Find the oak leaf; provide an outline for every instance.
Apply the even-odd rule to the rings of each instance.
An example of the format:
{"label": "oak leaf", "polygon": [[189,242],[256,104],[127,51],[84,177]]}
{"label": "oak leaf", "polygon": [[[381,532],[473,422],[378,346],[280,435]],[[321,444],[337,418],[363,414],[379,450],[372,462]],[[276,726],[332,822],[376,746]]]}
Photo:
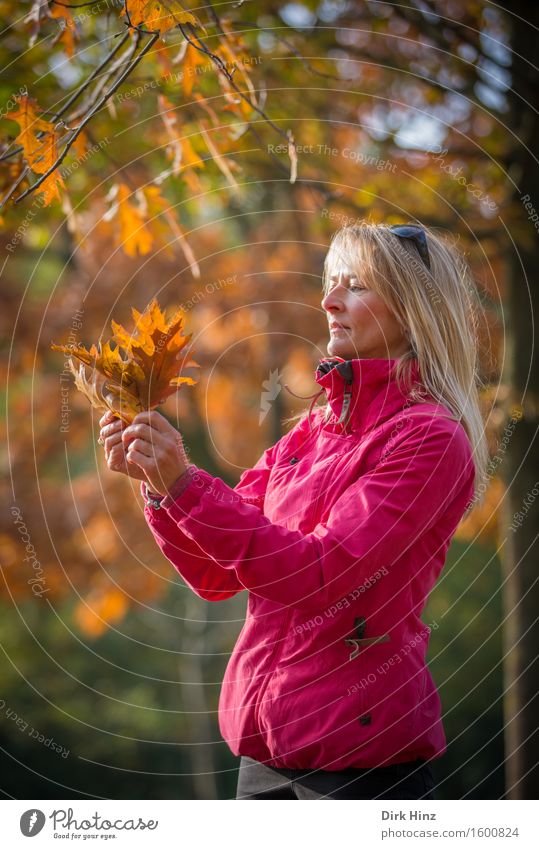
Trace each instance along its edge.
{"label": "oak leaf", "polygon": [[[52,343],[51,348],[69,355],[69,366],[74,376],[76,386],[96,409],[110,410],[128,424],[139,412],[154,409],[183,384],[192,385],[197,381],[182,374],[183,369],[199,365],[191,359],[186,359],[182,352],[189,342],[192,334],[184,335],[183,328],[184,312],[179,308],[168,322],[155,297],[142,313],[132,308],[135,327],[131,333],[113,319],[111,323],[113,336],[105,342],[100,341],[88,350],[82,345],[75,344],[59,345]],[[73,359],[81,362],[77,370]],[[86,367],[90,367],[90,377],[86,371]]]}
{"label": "oak leaf", "polygon": [[190,24],[196,26],[201,24],[192,13],[185,10],[177,0],[127,0],[121,13],[129,16],[130,23],[136,27],[141,25],[153,32],[158,32],[162,35],[180,24]]}
{"label": "oak leaf", "polygon": [[60,29],[56,38],[54,39],[53,44],[57,42],[62,43],[68,56],[73,57],[75,50],[75,43],[78,39],[78,34],[75,21],[67,5],[60,7],[52,6],[49,10],[50,16],[58,21]]}
{"label": "oak leaf", "polygon": [[[103,216],[103,221],[107,222],[116,219],[119,225],[115,240],[117,245],[122,248],[128,256],[135,257],[139,254],[144,255],[149,252],[153,244],[153,237],[150,229],[147,225],[139,203],[133,202],[133,194],[123,182],[114,185],[107,196],[107,200],[112,202],[112,206]],[[138,197],[135,192],[135,201]]]}
{"label": "oak leaf", "polygon": [[[35,100],[27,95],[16,95],[17,109],[10,111],[7,117],[19,124],[20,131],[15,140],[22,145],[25,159],[32,171],[38,174],[43,174],[55,163],[58,157],[57,144],[57,134],[53,124],[43,119],[38,113],[42,111]],[[40,191],[44,193],[44,202],[46,206],[54,196],[60,201],[59,186],[64,187],[64,182],[60,171],[56,170],[40,185]]]}

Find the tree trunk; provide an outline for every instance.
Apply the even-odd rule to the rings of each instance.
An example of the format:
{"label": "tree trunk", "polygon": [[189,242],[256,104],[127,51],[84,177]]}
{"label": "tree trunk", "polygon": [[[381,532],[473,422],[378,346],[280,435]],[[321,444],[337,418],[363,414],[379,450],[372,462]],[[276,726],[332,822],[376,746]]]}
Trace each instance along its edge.
{"label": "tree trunk", "polygon": [[505,119],[515,134],[510,176],[516,185],[514,201],[521,223],[515,226],[510,234],[515,244],[509,247],[509,267],[506,324],[507,339],[504,381],[511,389],[510,405],[520,405],[523,411],[523,417],[508,431],[507,454],[500,468],[507,488],[504,526],[501,533],[501,553],[504,582],[505,629],[504,634],[504,702],[506,770],[506,799],[534,799],[539,785],[538,683],[539,679],[539,588],[537,564],[537,496],[539,492],[539,471],[537,437],[537,392],[539,365],[537,331],[539,320],[537,312],[537,275],[539,261],[539,218],[536,227],[528,218],[531,204],[539,216],[539,166],[534,156],[539,136],[539,74],[536,68],[538,9],[532,4],[518,0],[506,5],[511,26],[511,43],[514,77],[509,95],[510,115]]}

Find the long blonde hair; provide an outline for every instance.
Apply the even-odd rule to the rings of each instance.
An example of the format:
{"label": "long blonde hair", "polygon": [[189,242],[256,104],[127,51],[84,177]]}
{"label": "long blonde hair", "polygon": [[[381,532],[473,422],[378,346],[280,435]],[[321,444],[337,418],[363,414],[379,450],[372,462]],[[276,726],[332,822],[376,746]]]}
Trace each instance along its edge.
{"label": "long blonde hair", "polygon": [[[456,420],[461,422],[470,440],[476,469],[474,496],[465,515],[484,498],[484,487],[479,488],[486,476],[489,459],[488,445],[480,406],[479,391],[483,386],[479,373],[478,336],[479,298],[470,268],[454,241],[424,226],[430,258],[430,271],[411,240],[404,241],[391,232],[388,225],[362,222],[338,229],[333,236],[324,262],[323,283],[324,295],[331,287],[330,277],[338,260],[355,272],[362,284],[376,292],[384,301],[403,329],[410,343],[409,350],[400,357],[394,373],[399,385],[405,385],[412,400],[425,400],[410,385],[410,362],[417,357],[424,387],[434,399],[448,408]],[[301,413],[285,421],[292,421],[305,415]]]}

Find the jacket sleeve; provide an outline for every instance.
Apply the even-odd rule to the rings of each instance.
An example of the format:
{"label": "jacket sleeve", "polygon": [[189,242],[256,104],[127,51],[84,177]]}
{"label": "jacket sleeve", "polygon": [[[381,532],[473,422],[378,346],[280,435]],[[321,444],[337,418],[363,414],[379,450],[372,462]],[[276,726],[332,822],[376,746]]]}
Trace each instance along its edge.
{"label": "jacket sleeve", "polygon": [[[168,495],[161,499],[160,506],[157,510],[145,503],[144,516],[157,544],[165,556],[174,566],[191,590],[204,599],[210,601],[220,601],[231,597],[245,589],[244,585],[240,582],[233,568],[225,568],[192,537],[181,528],[170,515],[169,509],[175,500]],[[262,510],[267,483],[279,442],[265,451],[253,468],[244,471],[237,485],[231,491],[239,501],[255,505]],[[190,465],[185,481],[180,480],[180,485],[172,489],[181,492],[192,485],[187,479],[196,467]],[[145,486],[141,482],[141,494],[145,496]]]}
{"label": "jacket sleeve", "polygon": [[270,522],[258,505],[247,503],[220,479],[196,467],[190,484],[167,509],[168,514],[187,537],[194,541],[227,572],[233,573],[242,586],[264,598],[282,605],[308,609],[325,607],[343,597],[381,566],[392,566],[416,540],[433,526],[448,509],[454,510],[456,527],[472,494],[475,469],[470,443],[462,425],[449,419],[429,418],[427,426],[411,417],[398,442],[376,467],[356,479],[333,504],[326,518],[307,534]]}

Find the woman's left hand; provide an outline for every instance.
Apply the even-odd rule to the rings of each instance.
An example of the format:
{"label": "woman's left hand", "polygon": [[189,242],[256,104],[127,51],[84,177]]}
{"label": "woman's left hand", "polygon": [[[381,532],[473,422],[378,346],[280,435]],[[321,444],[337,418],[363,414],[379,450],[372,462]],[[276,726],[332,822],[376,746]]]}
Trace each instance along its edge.
{"label": "woman's left hand", "polygon": [[122,431],[122,440],[126,449],[126,457],[128,461],[137,465],[143,470],[150,483],[152,492],[166,495],[180,475],[186,471],[188,464],[181,435],[158,411],[148,411],[137,414],[130,425]]}

